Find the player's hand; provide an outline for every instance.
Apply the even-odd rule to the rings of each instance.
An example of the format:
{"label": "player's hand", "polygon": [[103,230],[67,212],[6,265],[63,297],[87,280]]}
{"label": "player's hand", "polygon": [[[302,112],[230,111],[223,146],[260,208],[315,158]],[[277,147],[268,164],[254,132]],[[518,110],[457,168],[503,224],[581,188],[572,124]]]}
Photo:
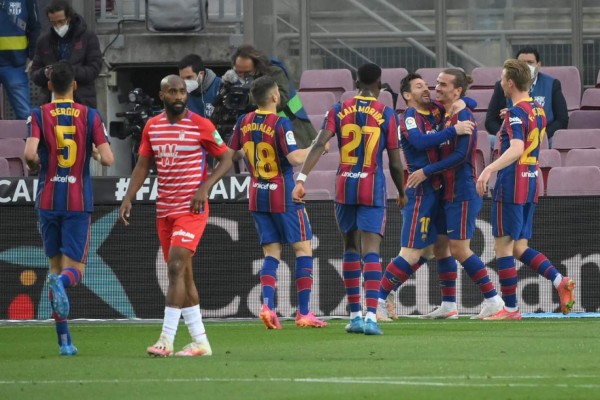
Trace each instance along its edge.
{"label": "player's hand", "polygon": [[98,162],[101,162],[101,156],[96,146],[93,143],[92,150],[92,158]]}
{"label": "player's hand", "polygon": [[486,193],[487,189],[487,183],[489,180],[491,175],[491,171],[486,168],[485,168],[480,175],[476,183],[476,188],[479,195],[482,196]]}
{"label": "player's hand", "polygon": [[464,121],[460,121],[456,124],[454,126],[458,135],[470,135],[472,134],[475,127],[475,125],[472,121],[468,120]]}
{"label": "player's hand", "polygon": [[208,199],[208,193],[207,189],[203,183],[198,189],[194,195],[190,202],[190,211],[195,214],[199,214],[204,212],[204,208],[205,204]]}
{"label": "player's hand", "polygon": [[410,174],[408,178],[407,183],[407,187],[410,188],[414,188],[416,187],[427,179],[427,177],[422,168]]}
{"label": "player's hand", "polygon": [[306,194],[304,186],[304,183],[300,181],[297,181],[292,193],[292,198],[295,203],[304,203],[304,198]]}
{"label": "player's hand", "polygon": [[330,148],[330,144],[329,141],[325,144],[323,154],[327,154],[328,153]]}
{"label": "player's hand", "polygon": [[401,209],[405,207],[408,201],[408,199],[405,193],[401,193],[403,194],[398,194],[398,198],[397,196],[396,202],[399,208],[401,208]]}
{"label": "player's hand", "polygon": [[501,108],[499,115],[500,118],[503,119],[505,118],[506,113],[508,109],[506,108],[502,109]]}
{"label": "player's hand", "polygon": [[456,114],[462,110],[466,108],[466,103],[461,99],[460,99],[455,102],[452,105],[449,111],[449,112],[451,116]]}
{"label": "player's hand", "polygon": [[128,220],[130,216],[130,212],[132,207],[131,201],[127,199],[124,199],[119,209],[119,217],[121,221],[121,222],[126,226],[130,225]]}

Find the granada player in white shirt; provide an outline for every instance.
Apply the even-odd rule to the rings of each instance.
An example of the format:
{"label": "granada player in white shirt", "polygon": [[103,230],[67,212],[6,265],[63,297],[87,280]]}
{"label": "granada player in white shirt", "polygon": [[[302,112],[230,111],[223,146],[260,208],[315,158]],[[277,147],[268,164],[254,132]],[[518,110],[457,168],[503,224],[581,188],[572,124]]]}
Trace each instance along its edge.
{"label": "granada player in white shirt", "polygon": [[[169,283],[162,331],[159,340],[147,349],[148,355],[160,357],[170,356],[174,353],[173,344],[180,317],[183,316],[193,341],[174,355],[181,356],[207,356],[212,354],[200,313],[198,292],[193,280],[192,259],[207,223],[209,211],[208,198],[211,187],[221,179],[232,166],[233,151],[225,145],[215,127],[210,121],[188,110],[186,106],[187,92],[184,80],[175,74],[162,78],[160,96],[166,111],[148,120],[143,131],[137,163],[133,171],[129,186],[119,211],[120,218],[127,227],[132,206],[131,201],[142,185],[149,171],[153,158],[156,162],[158,177],[158,197],[156,203],[157,229],[162,249],[168,268]],[[220,162],[209,177],[206,170],[206,157],[208,153]]]}

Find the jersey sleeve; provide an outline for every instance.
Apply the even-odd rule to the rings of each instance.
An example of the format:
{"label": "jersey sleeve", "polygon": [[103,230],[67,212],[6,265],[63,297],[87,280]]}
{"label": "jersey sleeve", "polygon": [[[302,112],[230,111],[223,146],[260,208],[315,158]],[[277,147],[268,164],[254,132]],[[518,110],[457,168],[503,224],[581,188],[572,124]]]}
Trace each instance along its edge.
{"label": "jersey sleeve", "polygon": [[424,150],[431,147],[435,147],[455,137],[456,135],[456,130],[453,126],[438,132],[430,134],[426,134],[424,126],[419,123],[420,118],[418,118],[416,110],[412,108],[406,111],[401,120],[402,133],[408,142],[414,147],[419,150]]}
{"label": "jersey sleeve", "polygon": [[280,147],[280,150],[285,157],[290,153],[298,149],[293,130],[292,124],[290,120],[286,118],[280,118],[278,122],[276,130],[278,146]]}
{"label": "jersey sleeve", "polygon": [[246,114],[245,114],[238,118],[238,119],[233,129],[233,133],[230,138],[229,140],[228,147],[229,147],[234,150],[240,150],[241,148],[241,131],[240,127],[244,118]]}
{"label": "jersey sleeve", "polygon": [[400,138],[398,134],[399,130],[399,119],[397,114],[391,109],[386,107],[386,113],[385,117],[386,123],[386,148],[391,150],[400,148],[399,141]]}
{"label": "jersey sleeve", "polygon": [[524,133],[527,132],[526,117],[527,116],[523,116],[518,107],[510,107],[506,114],[504,123],[510,140],[517,139],[524,141],[525,140]]}
{"label": "jersey sleeve", "polygon": [[213,123],[210,120],[197,116],[196,122],[197,120],[200,130],[201,134],[200,138],[201,144],[207,151],[211,156],[216,157],[226,152],[227,147]]}
{"label": "jersey sleeve", "polygon": [[142,132],[141,140],[138,152],[139,154],[144,156],[150,158],[154,157],[154,153],[151,146],[148,133],[150,125],[152,124],[154,119],[150,119],[146,124]]}
{"label": "jersey sleeve", "polygon": [[109,142],[107,132],[105,126],[99,113],[95,112],[92,131],[92,138],[93,142],[97,147],[101,145]]}
{"label": "jersey sleeve", "polygon": [[31,123],[27,124],[28,130],[27,128],[28,137],[34,138],[41,139],[41,130],[40,126],[41,122],[41,109],[38,108],[32,111],[31,116]]}
{"label": "jersey sleeve", "polygon": [[336,111],[335,106],[329,110],[325,116],[325,117],[323,125],[323,129],[324,129],[331,132],[335,134],[337,131],[336,126],[337,128],[337,122],[335,117],[336,115]]}

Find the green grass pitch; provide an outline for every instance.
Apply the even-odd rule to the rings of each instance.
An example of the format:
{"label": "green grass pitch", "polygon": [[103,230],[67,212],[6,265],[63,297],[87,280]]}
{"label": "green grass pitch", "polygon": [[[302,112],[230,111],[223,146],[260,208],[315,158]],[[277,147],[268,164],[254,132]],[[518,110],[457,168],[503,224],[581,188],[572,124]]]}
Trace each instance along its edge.
{"label": "green grass pitch", "polygon": [[[486,322],[461,319],[454,321],[427,321],[405,318],[395,322],[382,324],[386,335],[375,337],[344,333],[345,320],[332,320],[327,328],[319,329],[294,327],[293,322],[284,322],[282,331],[266,331],[260,322],[207,322],[206,326],[213,350],[213,357],[156,359],[146,355],[145,348],[154,343],[160,332],[160,324],[138,323],[71,323],[71,333],[80,353],[74,357],[59,357],[53,324],[0,324],[0,399],[287,399],[512,399],[600,399],[600,319],[529,319],[518,322]],[[187,329],[181,321],[175,346],[178,350],[190,340]]]}

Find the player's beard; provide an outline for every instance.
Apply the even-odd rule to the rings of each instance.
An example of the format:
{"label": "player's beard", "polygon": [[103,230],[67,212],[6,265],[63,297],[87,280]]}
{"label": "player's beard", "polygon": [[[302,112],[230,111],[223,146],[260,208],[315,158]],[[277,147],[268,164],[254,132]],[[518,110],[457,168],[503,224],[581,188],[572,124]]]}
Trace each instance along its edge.
{"label": "player's beard", "polygon": [[165,101],[165,108],[167,112],[167,113],[173,116],[177,116],[183,113],[186,109],[186,102],[183,102],[178,101],[171,103],[166,103]]}

